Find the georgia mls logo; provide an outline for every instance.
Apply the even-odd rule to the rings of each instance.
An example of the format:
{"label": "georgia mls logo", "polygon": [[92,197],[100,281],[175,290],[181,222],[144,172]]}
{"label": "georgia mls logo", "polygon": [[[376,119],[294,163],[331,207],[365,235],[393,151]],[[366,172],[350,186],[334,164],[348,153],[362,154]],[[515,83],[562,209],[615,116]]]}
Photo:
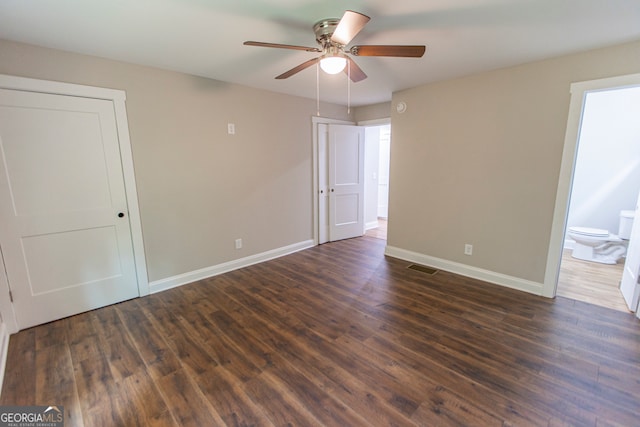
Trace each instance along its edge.
{"label": "georgia mls logo", "polygon": [[51,412],[55,417],[55,418],[61,420],[59,421],[63,421],[64,417],[63,416],[62,410],[56,406],[50,406],[44,411],[44,415]]}
{"label": "georgia mls logo", "polygon": [[0,406],[0,427],[64,427],[64,410],[63,406]]}

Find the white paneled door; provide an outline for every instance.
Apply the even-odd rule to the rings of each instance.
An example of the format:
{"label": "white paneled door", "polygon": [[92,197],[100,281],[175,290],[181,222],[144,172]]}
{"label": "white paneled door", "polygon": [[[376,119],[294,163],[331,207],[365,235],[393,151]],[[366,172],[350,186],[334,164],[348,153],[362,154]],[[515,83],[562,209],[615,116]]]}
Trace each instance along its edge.
{"label": "white paneled door", "polygon": [[637,207],[640,206],[640,195],[637,204],[626,256],[622,278],[620,284],[620,289],[627,305],[630,310],[636,312],[640,318],[639,304],[640,300],[640,284],[638,283],[640,278],[640,209]]}
{"label": "white paneled door", "polygon": [[19,329],[25,328],[135,297],[139,295],[114,107],[111,101],[97,99],[0,89],[0,247],[13,299],[14,309]]}
{"label": "white paneled door", "polygon": [[329,240],[334,241],[364,235],[364,127],[345,125],[328,125],[329,157],[328,167],[329,177]]}

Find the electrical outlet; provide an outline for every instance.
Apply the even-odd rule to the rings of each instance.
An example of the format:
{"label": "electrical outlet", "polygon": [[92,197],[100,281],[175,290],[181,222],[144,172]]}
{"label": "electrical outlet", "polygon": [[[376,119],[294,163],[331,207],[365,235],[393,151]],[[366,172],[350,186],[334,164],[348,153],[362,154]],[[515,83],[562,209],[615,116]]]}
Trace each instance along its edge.
{"label": "electrical outlet", "polygon": [[469,256],[472,255],[473,249],[473,245],[471,244],[465,244],[464,250],[464,254]]}
{"label": "electrical outlet", "polygon": [[241,249],[242,247],[242,239],[236,239],[235,242],[235,248],[237,249]]}
{"label": "electrical outlet", "polygon": [[233,123],[228,123],[228,134],[232,135],[235,134],[235,124]]}

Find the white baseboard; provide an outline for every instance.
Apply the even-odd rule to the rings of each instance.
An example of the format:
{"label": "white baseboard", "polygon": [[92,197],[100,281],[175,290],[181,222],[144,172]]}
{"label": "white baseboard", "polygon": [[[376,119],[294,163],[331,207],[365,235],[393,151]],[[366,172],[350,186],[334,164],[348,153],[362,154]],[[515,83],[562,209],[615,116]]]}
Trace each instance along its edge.
{"label": "white baseboard", "polygon": [[150,293],[152,294],[197,281],[255,264],[273,259],[316,246],[313,240],[305,241],[235,260],[209,267],[155,281],[149,283]]}
{"label": "white baseboard", "polygon": [[0,325],[0,392],[1,394],[5,370],[8,353],[9,338],[9,334],[5,324],[3,321]]}
{"label": "white baseboard", "polygon": [[376,228],[380,225],[376,219],[375,221],[369,222],[365,224],[365,230],[368,230]]}
{"label": "white baseboard", "polygon": [[522,291],[537,295],[543,295],[543,284],[487,270],[418,253],[391,246],[387,246],[385,250],[385,255],[443,270],[453,273]]}

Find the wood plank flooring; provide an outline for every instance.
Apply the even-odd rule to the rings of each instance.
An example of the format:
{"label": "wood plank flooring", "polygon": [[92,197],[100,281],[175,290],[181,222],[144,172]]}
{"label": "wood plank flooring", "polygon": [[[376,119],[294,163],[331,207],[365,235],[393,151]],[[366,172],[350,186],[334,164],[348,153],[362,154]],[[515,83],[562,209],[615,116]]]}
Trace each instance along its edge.
{"label": "wood plank flooring", "polygon": [[619,283],[622,277],[624,266],[624,259],[620,260],[618,264],[611,265],[589,262],[573,258],[570,250],[563,250],[560,272],[558,282],[557,295],[625,312],[629,312],[619,287]]}
{"label": "wood plank flooring", "polygon": [[[576,259],[571,256],[571,250],[563,250],[561,265],[558,281],[557,295],[625,312],[630,312],[619,289],[619,285],[624,267],[624,258],[615,265],[609,265],[594,263]],[[387,219],[379,218],[377,228],[367,230],[366,235],[372,237],[387,240]]]}
{"label": "wood plank flooring", "polygon": [[640,424],[640,320],[630,314],[560,297],[550,300],[443,272],[430,275],[407,268],[408,263],[383,256],[385,241],[367,236],[325,245],[156,294],[25,330],[12,336],[0,405],[64,405],[67,426],[250,426],[406,426],[636,426]]}
{"label": "wood plank flooring", "polygon": [[376,238],[386,240],[387,238],[387,226],[388,222],[387,219],[382,218],[378,218],[378,227],[370,229],[366,231],[365,235]]}

